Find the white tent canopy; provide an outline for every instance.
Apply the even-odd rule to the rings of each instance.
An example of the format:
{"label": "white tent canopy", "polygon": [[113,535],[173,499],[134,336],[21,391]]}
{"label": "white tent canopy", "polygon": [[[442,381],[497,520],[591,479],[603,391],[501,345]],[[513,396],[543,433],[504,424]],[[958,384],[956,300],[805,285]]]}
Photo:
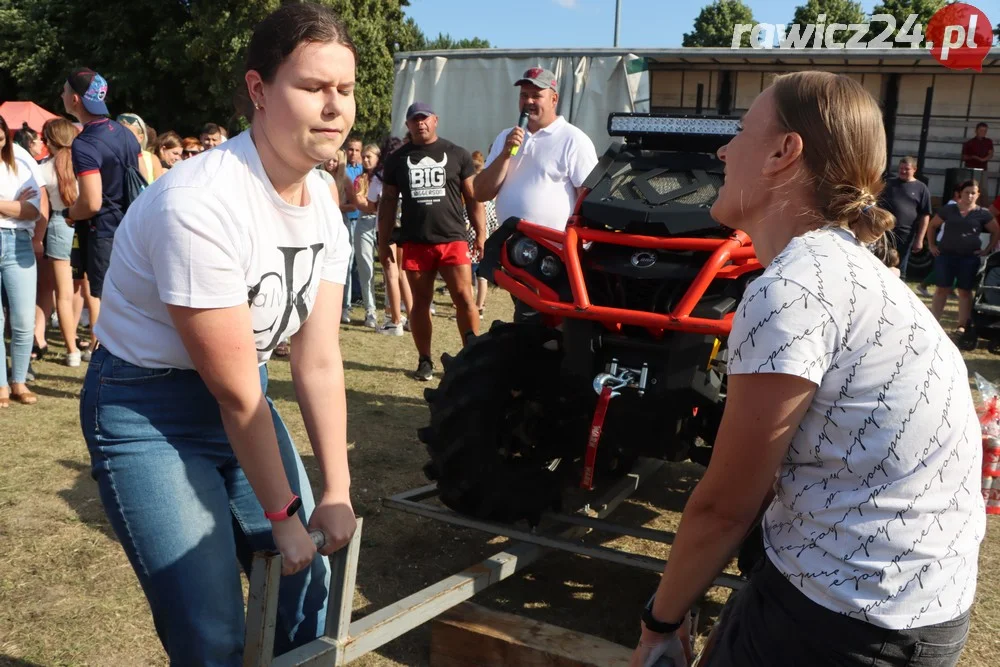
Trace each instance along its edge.
{"label": "white tent canopy", "polygon": [[487,155],[491,144],[500,131],[516,124],[519,113],[518,102],[519,89],[512,84],[529,68],[539,66],[553,71],[559,81],[559,113],[590,136],[600,155],[612,141],[607,132],[607,119],[610,112],[645,112],[649,110],[649,78],[645,58],[631,54],[572,54],[519,52],[488,50],[462,53],[444,51],[400,54],[396,56],[396,71],[392,109],[392,133],[397,136],[405,135],[405,111],[414,100],[431,104],[439,118],[439,135],[471,151],[478,149]]}

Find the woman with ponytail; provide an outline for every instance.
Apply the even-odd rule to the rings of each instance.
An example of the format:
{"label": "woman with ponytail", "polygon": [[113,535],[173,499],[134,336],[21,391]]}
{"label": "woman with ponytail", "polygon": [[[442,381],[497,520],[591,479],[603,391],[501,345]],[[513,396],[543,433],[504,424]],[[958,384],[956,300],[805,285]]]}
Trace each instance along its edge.
{"label": "woman with ponytail", "polygon": [[45,239],[45,255],[50,261],[55,284],[56,310],[67,351],[64,360],[67,366],[75,367],[81,364],[81,352],[78,347],[76,333],[80,314],[74,303],[74,295],[83,294],[89,297],[89,290],[85,289],[84,280],[74,280],[70,261],[75,235],[73,221],[65,219],[61,213],[62,209],[72,206],[80,193],[73,167],[70,147],[79,131],[73,123],[63,118],[49,120],[43,127],[43,140],[52,158],[41,166],[51,205],[51,213]]}
{"label": "woman with ponytail", "polygon": [[644,666],[666,652],[678,666],[689,663],[688,612],[744,543],[760,557],[740,559],[751,579],[727,604],[701,666],[804,665],[816,666],[911,665],[950,667],[958,663],[968,631],[986,515],[979,483],[982,463],[981,434],[962,355],[914,292],[865,247],[894,226],[894,218],[877,204],[887,157],[882,112],[872,95],[848,76],[813,71],[781,75],[753,103],[734,138],[718,151],[727,175],[710,212],[719,223],[748,235],[765,270],[743,292],[728,339],[727,399],[709,466],[686,505],[659,588],[642,613],[641,638],[631,664]]}

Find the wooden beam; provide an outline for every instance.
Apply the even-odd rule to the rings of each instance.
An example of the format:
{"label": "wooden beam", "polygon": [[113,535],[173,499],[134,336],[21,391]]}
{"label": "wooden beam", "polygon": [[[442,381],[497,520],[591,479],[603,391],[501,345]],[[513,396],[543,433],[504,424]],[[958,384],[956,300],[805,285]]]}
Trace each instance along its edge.
{"label": "wooden beam", "polygon": [[470,603],[463,603],[437,618],[432,624],[430,667],[505,667],[513,665],[520,667],[627,667],[632,652],[629,648],[589,635],[507,613],[495,611]]}

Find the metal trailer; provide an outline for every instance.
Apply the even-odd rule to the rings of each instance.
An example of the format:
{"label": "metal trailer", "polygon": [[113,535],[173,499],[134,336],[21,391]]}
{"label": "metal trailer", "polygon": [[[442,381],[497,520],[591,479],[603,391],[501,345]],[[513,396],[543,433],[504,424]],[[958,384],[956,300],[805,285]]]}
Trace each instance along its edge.
{"label": "metal trailer", "polygon": [[[437,495],[436,484],[404,492],[383,501],[385,506],[441,521],[511,538],[516,541],[508,548],[456,574],[353,622],[351,618],[363,522],[359,517],[356,532],[348,545],[330,557],[331,582],[325,635],[282,656],[273,656],[278,590],[281,568],[281,555],[268,552],[255,554],[250,582],[244,660],[244,667],[276,667],[337,666],[345,665],[397,638],[530,565],[553,549],[659,572],[667,561],[604,547],[584,544],[581,538],[592,531],[628,536],[668,544],[673,543],[673,532],[623,526],[605,520],[615,509],[663,466],[663,460],[642,459],[630,473],[611,487],[596,501],[572,513],[549,513],[545,515],[547,530],[526,531],[515,526],[472,519],[427,502]],[[738,589],[746,582],[743,578],[724,573],[713,582],[714,586]]]}

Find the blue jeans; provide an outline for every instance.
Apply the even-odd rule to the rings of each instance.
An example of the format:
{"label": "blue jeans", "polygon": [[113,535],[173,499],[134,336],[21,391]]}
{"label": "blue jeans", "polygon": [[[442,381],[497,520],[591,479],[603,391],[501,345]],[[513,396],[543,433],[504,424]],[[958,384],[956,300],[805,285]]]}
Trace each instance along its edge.
{"label": "blue jeans", "polygon": [[376,308],[374,282],[374,255],[376,244],[376,236],[377,220],[375,215],[363,216],[358,220],[354,235],[354,258],[358,267],[362,297],[366,314],[374,314]]}
{"label": "blue jeans", "polygon": [[[172,665],[237,667],[242,664],[245,624],[240,567],[249,574],[254,550],[275,550],[270,525],[226,437],[217,403],[196,371],[173,369],[144,369],[122,360],[101,347],[93,353],[81,393],[80,418],[104,510],[135,571],[150,606],[156,630]],[[326,559],[318,556],[307,570],[281,578],[274,652],[278,655],[312,640],[324,632],[330,573]],[[305,471],[284,424],[268,398],[286,475],[304,505],[298,517],[305,522],[315,505]],[[266,393],[267,367],[261,367],[261,388]]]}
{"label": "blue jeans", "polygon": [[[37,266],[32,244],[32,233],[26,230],[2,228],[0,232],[0,287],[6,295],[9,307],[11,330],[11,382],[16,383],[25,383],[31,355],[34,334]],[[6,351],[1,336],[5,326],[4,310],[0,307],[0,387],[8,386]]]}
{"label": "blue jeans", "polygon": [[350,247],[350,255],[349,259],[345,285],[344,284],[343,301],[342,306],[345,311],[350,308],[352,300],[352,286],[357,290],[357,285],[353,284],[353,279],[357,271],[354,264],[354,240],[357,220],[344,218],[344,223],[347,228]]}

